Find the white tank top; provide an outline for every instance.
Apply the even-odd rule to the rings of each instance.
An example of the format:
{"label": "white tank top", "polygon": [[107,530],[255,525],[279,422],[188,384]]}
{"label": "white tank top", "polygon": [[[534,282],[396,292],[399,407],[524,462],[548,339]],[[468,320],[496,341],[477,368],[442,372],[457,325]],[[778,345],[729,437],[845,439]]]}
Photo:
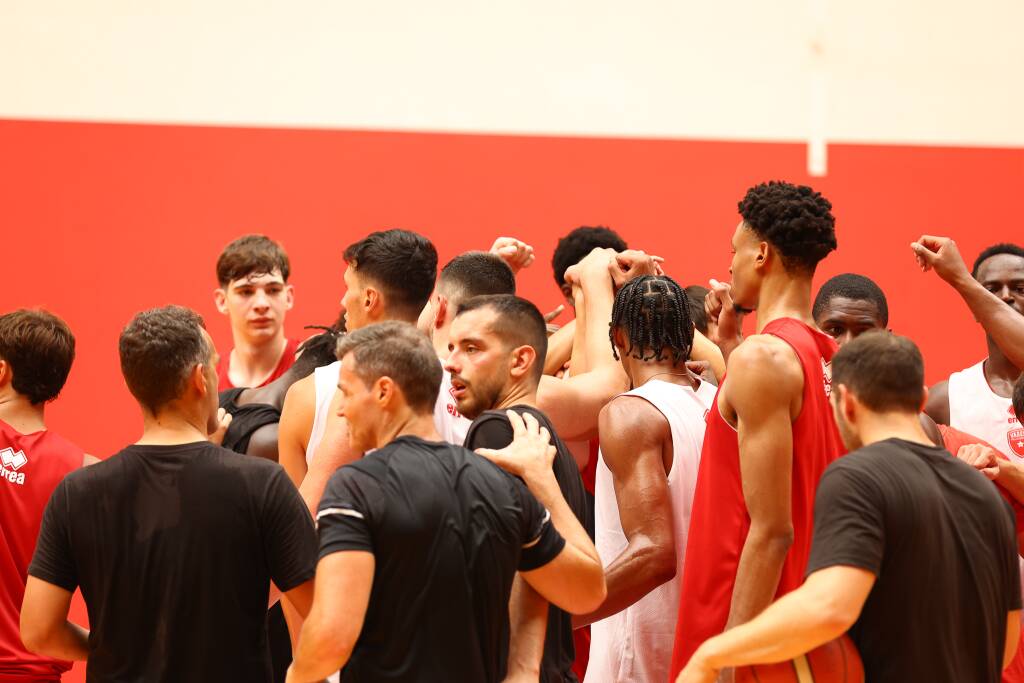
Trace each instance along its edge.
{"label": "white tank top", "polygon": [[1002,397],[993,392],[984,375],[984,360],[973,366],[951,375],[948,381],[948,392],[951,427],[983,439],[1015,461],[1024,461],[1024,431],[1014,413],[1011,399]]}
{"label": "white tank top", "polygon": [[[328,365],[314,369],[315,403],[315,415],[306,452],[306,460],[308,465],[324,435],[331,403],[338,384],[340,368],[340,360]],[[435,426],[444,441],[457,445],[463,445],[471,422],[458,412],[456,401],[451,394],[452,389],[451,376],[448,371],[443,371],[442,380],[434,411]]]}
{"label": "white tank top", "polygon": [[[685,551],[707,414],[714,402],[717,388],[704,381],[696,390],[657,380],[652,380],[624,395],[641,397],[654,406],[668,421],[672,433],[673,459],[667,478],[673,507],[676,572],[675,578],[658,587],[626,609],[591,626],[590,657],[585,682],[593,683],[664,681],[668,679],[673,647]],[[628,545],[621,526],[612,475],[599,450],[595,479],[595,543],[603,565],[608,566]]]}

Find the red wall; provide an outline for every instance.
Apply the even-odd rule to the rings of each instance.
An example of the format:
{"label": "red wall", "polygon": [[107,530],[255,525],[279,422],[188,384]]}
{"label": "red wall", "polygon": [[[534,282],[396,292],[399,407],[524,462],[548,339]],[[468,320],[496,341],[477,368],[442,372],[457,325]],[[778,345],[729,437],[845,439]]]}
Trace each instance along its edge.
{"label": "red wall", "polygon": [[737,221],[736,203],[749,185],[772,178],[811,183],[834,202],[840,249],[821,266],[819,280],[849,269],[874,277],[889,295],[892,328],[915,338],[924,350],[931,382],[984,356],[983,338],[958,298],[935,277],[917,272],[907,244],[923,231],[954,235],[968,258],[995,241],[1023,241],[1014,202],[1024,187],[1024,150],[832,145],[827,178],[807,178],[804,145],[792,144],[359,132],[0,121],[0,249],[3,271],[0,310],[40,305],[66,318],[78,338],[78,357],[64,394],[50,410],[50,425],[98,456],[106,457],[139,435],[141,419],[118,371],[117,338],[120,329],[137,310],[173,302],[200,310],[223,351],[231,340],[227,325],[213,307],[214,263],[221,247],[243,232],[262,231],[282,241],[291,255],[297,300],[287,328],[298,337],[303,324],[331,322],[342,293],[342,248],[374,228],[399,227],[420,231],[435,241],[443,262],[463,250],[486,247],[499,234],[515,235],[535,245],[539,261],[520,277],[520,290],[547,311],[560,301],[548,265],[557,237],[580,224],[612,225],[633,245],[668,257],[668,271],[685,285],[727,276],[730,235]]}

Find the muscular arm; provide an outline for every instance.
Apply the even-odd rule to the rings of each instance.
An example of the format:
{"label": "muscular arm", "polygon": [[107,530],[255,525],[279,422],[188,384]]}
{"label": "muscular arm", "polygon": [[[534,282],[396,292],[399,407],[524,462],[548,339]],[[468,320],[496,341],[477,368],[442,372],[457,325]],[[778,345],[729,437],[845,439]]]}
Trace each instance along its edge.
{"label": "muscular arm", "polygon": [[800,588],[782,597],[756,618],[707,641],[698,649],[678,680],[683,681],[710,680],[699,673],[713,673],[722,669],[757,663],[771,663],[784,661],[809,651],[840,636],[855,622],[875,581],[875,575],[863,569],[845,566],[834,566],[812,573]]}
{"label": "muscular arm", "polygon": [[348,421],[344,418],[338,416],[336,403],[340,400],[340,394],[336,393],[327,417],[327,423],[324,435],[310,462],[307,474],[299,488],[300,494],[306,502],[311,512],[315,514],[319,502],[328,481],[337,469],[362,457],[362,453],[353,451],[349,444]]}
{"label": "muscular arm", "polygon": [[730,355],[729,372],[733,380],[725,383],[726,400],[736,415],[742,490],[750,518],[750,528],[740,556],[727,627],[745,623],[762,611],[774,599],[785,559],[793,540],[791,504],[792,468],[792,420],[801,407],[803,376],[796,354],[783,342],[759,335],[751,337]]}
{"label": "muscular arm", "polygon": [[1017,367],[1024,367],[1024,317],[974,279],[965,267],[947,280],[967,305],[976,319],[1012,363]]}
{"label": "muscular arm", "polygon": [[548,337],[548,347],[544,362],[544,375],[555,375],[570,359],[576,327],[576,320],[572,320]]}
{"label": "muscular arm", "polygon": [[521,575],[517,574],[513,582],[509,603],[510,633],[508,665],[506,681],[520,680],[538,681],[546,636],[549,602],[541,596],[525,581]]}
{"label": "muscular arm", "polygon": [[698,330],[694,329],[694,339],[690,355],[690,359],[698,361],[705,361],[709,363],[716,379],[720,382],[725,373],[726,363],[722,352],[717,345],[705,336]]}
{"label": "muscular arm", "polygon": [[315,593],[312,607],[302,629],[294,659],[287,676],[288,683],[301,683],[321,680],[342,668],[349,659],[364,622],[375,570],[374,554],[363,551],[345,551],[333,553],[320,560],[317,567]]}
{"label": "muscular arm", "polygon": [[600,430],[602,453],[612,475],[622,529],[627,539],[627,547],[604,569],[608,597],[594,612],[574,618],[573,623],[577,628],[613,615],[635,603],[652,590],[672,578],[676,571],[676,550],[674,543],[672,504],[667,482],[667,473],[672,453],[671,430],[663,415],[645,400],[639,397],[623,396],[615,399],[601,411]]}
{"label": "muscular arm", "polygon": [[279,456],[278,452],[279,430],[279,423],[273,423],[262,426],[251,435],[247,449],[247,455],[259,457],[273,461],[278,462]]}
{"label": "muscular arm", "polygon": [[22,642],[29,651],[41,655],[65,660],[84,661],[88,656],[88,631],[67,620],[73,592],[41,580],[33,576],[28,576],[21,612],[20,630]]}
{"label": "muscular arm", "polygon": [[315,388],[314,379],[312,375],[295,382],[289,389],[283,404],[281,417],[278,428],[278,454],[280,463],[297,488],[307,474],[307,466],[305,454],[315,415]]}

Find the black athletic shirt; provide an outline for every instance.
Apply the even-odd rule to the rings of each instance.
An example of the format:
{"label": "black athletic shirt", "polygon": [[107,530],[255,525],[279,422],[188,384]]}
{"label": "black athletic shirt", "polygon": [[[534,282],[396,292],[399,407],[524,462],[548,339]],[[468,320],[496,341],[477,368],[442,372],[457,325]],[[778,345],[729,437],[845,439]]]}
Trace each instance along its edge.
{"label": "black athletic shirt", "polygon": [[515,571],[540,568],[555,558],[566,544],[550,522],[550,516],[522,483],[483,458],[459,446],[404,436],[340,469],[331,477],[319,506],[320,558],[341,551],[368,551],[375,555],[375,571],[365,623],[341,679],[346,682],[393,681],[490,683],[502,680],[509,635],[508,602]]}
{"label": "black athletic shirt", "polygon": [[130,446],[103,462],[70,473],[55,490],[47,506],[29,575],[70,591],[81,586],[91,626],[87,678],[91,682],[270,681],[271,673],[267,647],[266,614],[271,580],[285,592],[314,577],[317,539],[309,512],[280,465],[261,459],[243,456],[204,441],[176,446]]}
{"label": "black athletic shirt", "polygon": [[[571,615],[551,604],[549,612],[539,683],[577,682],[578,678],[572,669],[575,658],[575,650]],[[593,524],[588,525],[590,509],[578,466],[572,454],[558,436],[546,415],[534,407],[518,405],[510,408],[520,414],[529,413],[537,419],[541,426],[547,428],[557,452],[552,467],[563,496],[584,528],[592,528]],[[486,411],[474,420],[467,433],[465,444],[471,451],[480,448],[500,449],[509,445],[513,438],[512,428],[505,411]]]}
{"label": "black athletic shirt", "polygon": [[264,426],[280,422],[281,411],[272,405],[261,403],[249,403],[240,405],[236,403],[238,396],[246,389],[242,388],[233,388],[220,392],[219,397],[219,406],[232,416],[232,421],[225,433],[222,443],[223,447],[243,454],[247,453],[249,442],[253,433]]}
{"label": "black athletic shirt", "polygon": [[867,682],[876,683],[919,681],[931,683],[995,683],[1000,682],[1008,612],[1022,608],[1014,514],[993,485],[984,476],[943,449],[890,438],[849,454],[832,463],[823,474],[815,499],[815,527],[807,573],[838,565],[860,567],[878,577],[850,634],[863,657]]}

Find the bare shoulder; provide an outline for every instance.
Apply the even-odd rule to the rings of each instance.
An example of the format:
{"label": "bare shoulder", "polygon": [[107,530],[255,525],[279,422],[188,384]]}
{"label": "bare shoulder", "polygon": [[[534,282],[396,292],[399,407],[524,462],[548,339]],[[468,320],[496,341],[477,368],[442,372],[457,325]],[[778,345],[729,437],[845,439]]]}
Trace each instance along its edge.
{"label": "bare shoulder", "polygon": [[316,395],[314,375],[312,374],[293,383],[287,390],[282,408],[282,420],[286,414],[293,415],[301,415],[308,412],[311,416],[315,411]]}
{"label": "bare shoulder", "polygon": [[948,380],[943,380],[929,388],[927,400],[925,408],[925,413],[937,423],[942,424],[949,425],[951,419],[950,414]]}
{"label": "bare shoulder", "polygon": [[725,385],[750,384],[756,386],[770,386],[776,391],[789,388],[802,388],[803,378],[802,366],[796,353],[788,343],[772,335],[759,334],[748,337],[731,354],[728,361],[728,373],[731,379]]}
{"label": "bare shoulder", "polygon": [[662,441],[671,436],[669,423],[663,414],[649,402],[640,396],[621,395],[614,398],[601,409],[599,416],[599,432],[602,445],[621,445],[631,448]]}

